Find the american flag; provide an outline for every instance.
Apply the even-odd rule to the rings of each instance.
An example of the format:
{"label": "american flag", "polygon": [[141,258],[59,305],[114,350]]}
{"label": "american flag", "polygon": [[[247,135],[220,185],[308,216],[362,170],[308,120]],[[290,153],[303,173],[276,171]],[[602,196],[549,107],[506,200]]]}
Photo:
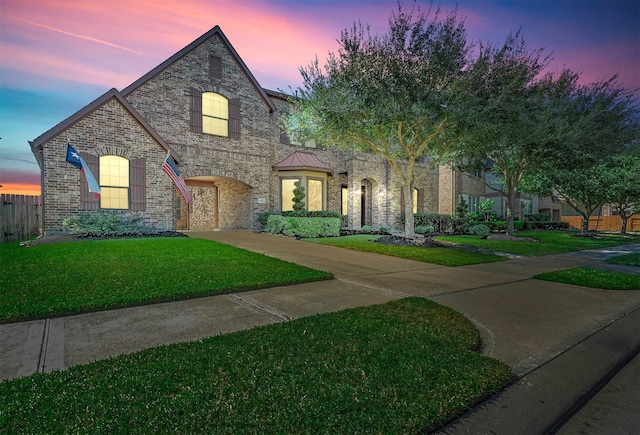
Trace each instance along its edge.
{"label": "american flag", "polygon": [[188,188],[185,183],[184,176],[180,172],[175,161],[169,152],[164,162],[162,167],[163,171],[167,174],[184,199],[185,203],[189,203],[191,198]]}

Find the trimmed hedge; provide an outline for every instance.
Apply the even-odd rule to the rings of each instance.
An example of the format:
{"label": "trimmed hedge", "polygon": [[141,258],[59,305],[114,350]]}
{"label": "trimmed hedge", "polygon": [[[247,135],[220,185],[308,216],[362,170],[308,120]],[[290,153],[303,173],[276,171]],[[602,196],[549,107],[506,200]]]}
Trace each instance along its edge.
{"label": "trimmed hedge", "polygon": [[294,211],[282,212],[263,212],[258,215],[257,220],[261,227],[266,229],[267,224],[270,216],[298,217],[315,218],[336,218],[341,219],[342,217],[339,212],[329,211],[324,210],[322,211],[306,211],[298,212]]}
{"label": "trimmed hedge", "polygon": [[341,219],[334,217],[289,217],[273,214],[268,217],[265,231],[274,234],[283,234],[290,237],[310,238],[323,237],[336,237],[340,235],[340,231]]}

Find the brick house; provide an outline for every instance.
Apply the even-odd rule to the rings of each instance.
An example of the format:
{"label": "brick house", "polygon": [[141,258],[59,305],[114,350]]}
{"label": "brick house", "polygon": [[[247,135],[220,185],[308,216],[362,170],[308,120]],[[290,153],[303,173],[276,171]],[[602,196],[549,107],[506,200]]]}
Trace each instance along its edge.
{"label": "brick house", "polygon": [[[30,143],[42,171],[43,221],[45,236],[64,232],[63,219],[82,212],[100,210],[144,217],[146,225],[160,230],[257,229],[257,217],[260,213],[291,209],[293,182],[301,181],[306,190],[308,209],[341,211],[351,229],[362,225],[400,227],[399,216],[404,207],[400,184],[384,159],[367,153],[341,151],[311,143],[292,144],[278,125],[278,119],[288,106],[286,96],[261,87],[221,30],[216,26],[123,90],[112,89]],[[415,211],[453,214],[460,194],[484,196],[484,182],[444,169],[432,169],[421,174],[416,183]],[[83,174],[65,161],[68,142],[83,156],[101,186],[102,194],[97,200],[89,191]],[[191,196],[189,205],[184,202],[161,167],[168,151],[173,156],[186,180]],[[125,174],[116,179],[114,173]]]}

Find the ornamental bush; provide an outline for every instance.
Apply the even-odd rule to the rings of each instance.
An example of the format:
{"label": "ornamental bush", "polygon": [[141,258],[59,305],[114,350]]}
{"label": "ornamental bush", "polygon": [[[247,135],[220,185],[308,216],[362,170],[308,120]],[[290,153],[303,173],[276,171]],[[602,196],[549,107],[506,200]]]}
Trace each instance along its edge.
{"label": "ornamental bush", "polygon": [[427,225],[423,226],[417,226],[414,228],[414,232],[417,234],[422,234],[433,233],[434,231],[434,227],[431,225]]}
{"label": "ornamental bush", "polygon": [[83,237],[127,236],[140,234],[149,231],[144,228],[143,218],[139,216],[126,215],[117,213],[101,212],[89,212],[66,218],[63,221],[63,225],[68,228],[72,234]]}
{"label": "ornamental bush", "polygon": [[332,217],[328,218],[314,217],[309,218],[303,217],[288,217],[277,215],[269,215],[265,231],[274,234],[283,234],[290,237],[310,238],[325,237],[336,237],[340,235],[340,226],[341,222],[340,218]]}
{"label": "ornamental bush", "polygon": [[469,234],[473,235],[486,236],[490,233],[490,229],[487,225],[481,224],[477,224],[479,225],[471,226],[468,230]]}

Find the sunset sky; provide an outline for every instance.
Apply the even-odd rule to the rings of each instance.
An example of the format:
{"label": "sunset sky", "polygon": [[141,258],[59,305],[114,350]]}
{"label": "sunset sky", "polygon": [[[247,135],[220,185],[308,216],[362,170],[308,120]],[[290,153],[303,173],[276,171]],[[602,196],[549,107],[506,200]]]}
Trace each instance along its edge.
{"label": "sunset sky", "polygon": [[[322,63],[329,51],[335,51],[340,31],[358,21],[369,23],[375,32],[385,32],[390,12],[398,6],[396,0],[122,0],[100,1],[78,0],[0,0],[0,185],[0,193],[40,194],[40,171],[28,143],[112,88],[122,89],[218,24],[263,88],[287,91],[302,84],[298,69],[317,57]],[[617,1],[601,0],[532,1],[444,0],[440,3],[446,12],[458,5],[459,16],[465,16],[469,39],[501,43],[508,33],[521,29],[531,48],[544,48],[553,55],[553,69],[560,69],[563,65],[582,73],[582,83],[607,78],[618,72],[625,88],[640,89],[640,0]],[[419,0],[424,9],[429,1]]]}

